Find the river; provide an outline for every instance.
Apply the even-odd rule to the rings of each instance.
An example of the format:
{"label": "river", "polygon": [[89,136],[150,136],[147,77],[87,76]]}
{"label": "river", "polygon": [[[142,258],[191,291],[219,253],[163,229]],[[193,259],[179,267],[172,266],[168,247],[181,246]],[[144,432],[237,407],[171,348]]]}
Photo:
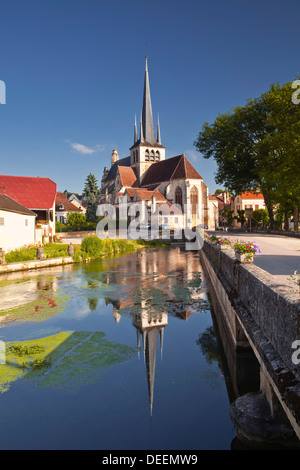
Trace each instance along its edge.
{"label": "river", "polygon": [[208,294],[208,281],[203,274],[198,253],[177,247],[143,249],[145,250],[97,262],[11,274],[0,277],[0,339],[5,348],[5,356],[0,367],[0,449],[80,449],[141,450],[228,450],[235,440],[235,431],[229,415],[230,404],[227,378],[222,366],[222,347],[217,340]]}

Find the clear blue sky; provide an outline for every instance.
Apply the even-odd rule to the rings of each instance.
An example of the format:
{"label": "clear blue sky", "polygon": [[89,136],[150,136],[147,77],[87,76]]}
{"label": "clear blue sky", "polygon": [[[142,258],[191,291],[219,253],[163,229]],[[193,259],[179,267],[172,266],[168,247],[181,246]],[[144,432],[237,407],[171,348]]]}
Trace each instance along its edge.
{"label": "clear blue sky", "polygon": [[110,165],[110,156],[113,148],[117,148],[120,158],[128,156],[133,140],[134,115],[139,120],[142,103],[146,42],[147,47],[151,94],[155,126],[159,112],[162,142],[167,147],[167,158],[185,152],[213,193],[218,186],[214,180],[215,165],[213,161],[203,159],[192,144],[205,121],[212,122],[218,114],[245,103],[248,98],[255,97],[266,91],[271,83],[293,81],[300,70],[300,0],[184,0],[0,0],[0,79],[6,83],[6,105],[0,105],[0,174],[49,177],[57,183],[59,189],[82,193],[87,175],[94,172],[100,184],[104,165]]}

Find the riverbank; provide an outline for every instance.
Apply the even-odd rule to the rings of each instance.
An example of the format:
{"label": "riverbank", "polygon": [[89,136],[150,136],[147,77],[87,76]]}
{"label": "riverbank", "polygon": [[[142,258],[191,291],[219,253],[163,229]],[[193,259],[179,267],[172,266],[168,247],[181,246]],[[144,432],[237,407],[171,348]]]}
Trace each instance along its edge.
{"label": "riverbank", "polygon": [[[160,240],[153,240],[149,241],[141,240],[121,240],[107,239],[101,240],[94,236],[87,236],[80,245],[73,245],[74,249],[74,255],[68,255],[68,251],[71,244],[67,245],[55,244],[50,244],[44,247],[47,255],[55,253],[56,257],[47,257],[40,259],[26,259],[32,250],[37,251],[37,248],[28,247],[27,249],[22,249],[23,259],[13,262],[7,262],[4,264],[0,264],[0,275],[18,271],[28,271],[34,269],[87,262],[112,256],[116,256],[149,247],[165,246],[168,242]],[[17,255],[22,257],[19,251]],[[61,257],[56,254],[62,253]]]}

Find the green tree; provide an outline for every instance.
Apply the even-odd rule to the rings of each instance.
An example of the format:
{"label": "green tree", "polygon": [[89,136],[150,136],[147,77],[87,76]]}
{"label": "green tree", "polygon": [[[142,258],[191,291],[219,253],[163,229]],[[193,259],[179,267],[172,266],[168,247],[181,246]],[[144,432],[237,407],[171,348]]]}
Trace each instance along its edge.
{"label": "green tree", "polygon": [[263,228],[264,227],[268,225],[270,220],[269,218],[268,211],[265,209],[256,209],[258,210],[254,210],[252,214],[252,218],[259,224],[262,224]]}
{"label": "green tree", "polygon": [[68,212],[67,215],[66,222],[68,226],[69,226],[71,231],[77,231],[84,230],[85,227],[87,223],[85,215],[79,212]]}
{"label": "green tree", "polygon": [[246,220],[245,214],[245,210],[237,210],[238,215],[233,217],[237,220],[237,222],[241,223],[242,228],[244,224],[245,224]]}
{"label": "green tree", "polygon": [[88,222],[97,222],[98,219],[96,214],[97,210],[98,202],[99,190],[96,177],[91,172],[87,177],[84,190],[84,195],[87,201],[86,220]]}
{"label": "green tree", "polygon": [[245,106],[235,108],[229,112],[218,116],[213,124],[205,123],[194,144],[205,158],[215,158],[217,165],[216,183],[225,184],[226,188],[235,193],[240,193],[246,190],[260,190],[264,197],[270,220],[270,227],[274,228],[274,207],[279,204],[284,206],[288,199],[294,203],[296,221],[298,216],[299,199],[300,169],[299,161],[300,155],[300,106],[295,105],[292,101],[293,90],[290,82],[282,86],[278,84],[270,86],[269,90],[258,98],[248,100]]}

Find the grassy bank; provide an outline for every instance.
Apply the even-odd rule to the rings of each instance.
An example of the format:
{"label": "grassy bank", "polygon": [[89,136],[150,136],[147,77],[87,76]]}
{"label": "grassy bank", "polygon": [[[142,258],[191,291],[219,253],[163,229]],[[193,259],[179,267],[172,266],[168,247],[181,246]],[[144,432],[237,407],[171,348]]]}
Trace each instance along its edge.
{"label": "grassy bank", "polygon": [[[169,244],[167,241],[161,240],[150,240],[152,241],[138,240],[100,239],[96,236],[88,236],[83,239],[81,245],[74,245],[74,262],[81,262],[90,259],[100,259],[109,256],[114,256],[119,254],[132,252],[139,248],[148,247],[165,246]],[[37,247],[31,246],[22,247],[22,248],[11,251],[6,254],[6,262],[8,263],[28,261],[37,259]],[[55,243],[51,243],[43,246],[44,250],[44,258],[56,258],[69,256],[68,249],[69,244]]]}

